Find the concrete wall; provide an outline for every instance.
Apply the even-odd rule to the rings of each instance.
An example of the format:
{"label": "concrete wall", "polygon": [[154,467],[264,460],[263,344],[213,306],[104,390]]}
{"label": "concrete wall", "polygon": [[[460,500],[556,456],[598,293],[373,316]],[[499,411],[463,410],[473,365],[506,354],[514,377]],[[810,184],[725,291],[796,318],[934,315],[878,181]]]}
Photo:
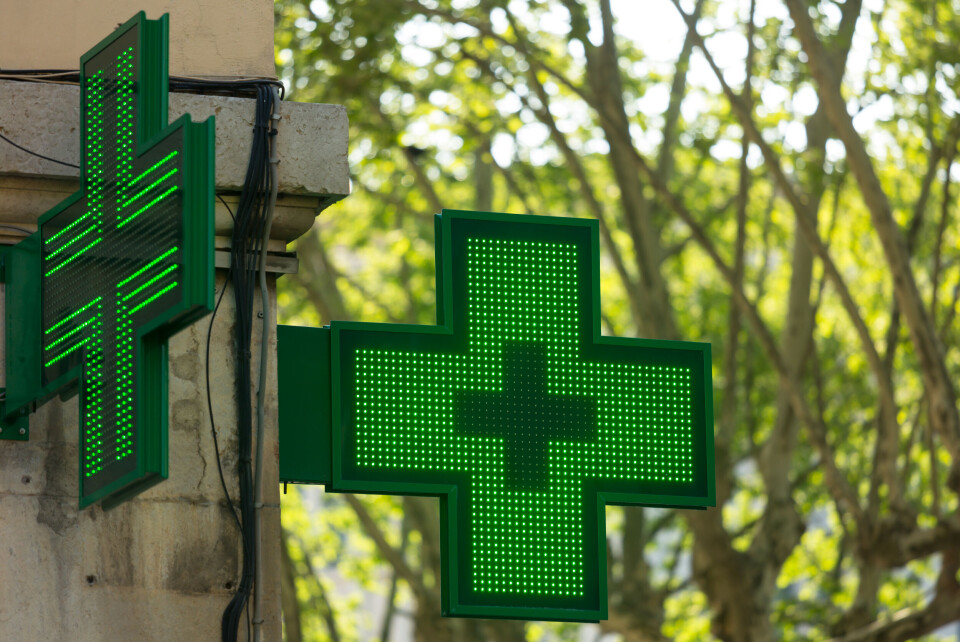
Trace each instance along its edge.
{"label": "concrete wall", "polygon": [[[78,398],[48,402],[30,417],[30,441],[0,441],[0,640],[218,640],[221,616],[239,578],[240,538],[220,487],[204,385],[208,316],[174,337],[169,343],[170,479],[109,512],[97,506],[78,511]],[[287,243],[308,230],[319,210],[348,193],[346,119],[342,106],[284,104],[279,129],[281,193],[271,242],[272,262],[280,271],[295,269],[295,260],[283,253]],[[78,88],[0,80],[0,131],[41,154],[76,164],[79,156]],[[78,187],[76,171],[32,157],[0,141],[0,223],[33,231],[38,217]],[[236,203],[249,152],[254,105],[250,99],[181,95],[171,96],[170,119],[188,111],[198,120],[214,114],[217,119],[217,190],[228,203]],[[276,347],[271,331],[266,406],[264,544],[265,640],[280,640],[278,440],[276,430]],[[237,448],[232,293],[228,290],[213,327],[210,362],[213,409],[223,468],[232,497],[237,501]],[[0,0],[0,65],[7,67],[13,5],[19,13],[13,23],[28,32],[43,6],[75,7],[81,2],[25,3]],[[224,206],[217,201],[217,266],[224,266],[231,225]],[[228,7],[264,6],[263,2],[199,3],[219,6],[217,25],[229,34],[242,20],[224,20]],[[107,21],[93,40],[105,37],[118,12],[126,19],[127,9],[92,10],[108,3],[97,0],[82,3]],[[34,46],[35,56],[16,62],[18,67],[65,66]],[[20,237],[17,232],[0,228],[0,243],[15,243]],[[253,355],[258,355],[260,329],[253,325]],[[225,270],[217,271],[217,291],[224,286]],[[178,35],[175,7],[170,36]],[[64,30],[65,52],[73,41]],[[270,306],[276,305],[272,277]],[[51,14],[54,25],[64,17]]]}
{"label": "concrete wall", "polygon": [[0,0],[0,69],[78,69],[80,56],[99,42],[117,26],[143,9],[151,20],[170,12],[170,48],[169,71],[173,75],[226,76],[276,76],[273,54],[273,0],[208,0],[196,1],[174,0]]}

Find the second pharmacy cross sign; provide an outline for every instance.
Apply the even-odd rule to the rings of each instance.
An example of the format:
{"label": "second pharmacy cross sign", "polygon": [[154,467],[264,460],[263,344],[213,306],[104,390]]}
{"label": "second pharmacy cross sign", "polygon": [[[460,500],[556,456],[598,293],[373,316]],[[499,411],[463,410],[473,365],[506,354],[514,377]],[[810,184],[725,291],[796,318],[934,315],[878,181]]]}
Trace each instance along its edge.
{"label": "second pharmacy cross sign", "polygon": [[8,316],[6,413],[35,404],[80,383],[80,507],[99,501],[114,504],[167,477],[166,338],[211,309],[213,285],[213,121],[195,124],[187,116],[167,125],[167,17],[148,21],[141,12],[81,58],[81,189],[39,219],[39,232],[11,250],[7,259]]}
{"label": "second pharmacy cross sign", "polygon": [[[710,345],[599,336],[598,223],[588,220],[444,211],[437,223],[438,326],[335,322],[324,332],[318,358],[330,360],[318,385],[329,388],[329,407],[319,408],[321,434],[332,454],[328,483],[332,490],[408,495],[433,495],[441,498],[443,610],[446,615],[561,620],[598,620],[607,617],[604,506],[610,504],[700,508],[715,505]],[[284,451],[301,448],[304,431],[302,408],[295,423],[284,406],[296,403],[285,363],[303,359],[305,329],[280,330],[281,478],[303,482],[286,471]]]}

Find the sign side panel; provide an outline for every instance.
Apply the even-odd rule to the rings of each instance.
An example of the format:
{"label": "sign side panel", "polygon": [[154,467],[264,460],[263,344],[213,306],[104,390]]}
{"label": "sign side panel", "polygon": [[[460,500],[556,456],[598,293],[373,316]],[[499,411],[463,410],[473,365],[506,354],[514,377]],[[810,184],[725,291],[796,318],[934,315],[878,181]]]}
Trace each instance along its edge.
{"label": "sign side panel", "polygon": [[331,459],[331,426],[330,329],[277,325],[277,331],[280,462],[280,482],[288,483],[330,484],[332,480]]}

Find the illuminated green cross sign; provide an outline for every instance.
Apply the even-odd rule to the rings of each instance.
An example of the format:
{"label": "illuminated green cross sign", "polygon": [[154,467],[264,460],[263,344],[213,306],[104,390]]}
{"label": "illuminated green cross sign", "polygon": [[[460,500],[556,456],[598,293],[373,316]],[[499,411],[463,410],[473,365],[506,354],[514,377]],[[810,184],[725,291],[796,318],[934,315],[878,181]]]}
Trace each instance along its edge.
{"label": "illuminated green cross sign", "polygon": [[80,506],[103,500],[110,506],[167,477],[166,339],[210,309],[213,290],[213,119],[196,125],[186,116],[167,126],[167,17],[148,21],[142,12],[81,58],[81,189],[39,219],[39,238],[28,239],[11,261],[16,268],[18,255],[24,276],[35,267],[39,283],[39,300],[35,308],[24,302],[14,326],[24,328],[33,314],[39,312],[37,341],[19,351],[22,363],[14,369],[5,404],[8,413],[16,408],[15,398],[40,402],[80,380]]}
{"label": "illuminated green cross sign", "polygon": [[[711,369],[709,344],[600,337],[597,222],[588,220],[444,211],[437,224],[438,327],[338,322],[314,339],[307,329],[284,329],[278,334],[281,400],[281,478],[290,481],[324,481],[335,491],[439,496],[442,516],[443,610],[446,615],[562,620],[596,620],[606,618],[605,504],[627,504],[700,508],[714,505]],[[285,407],[305,400],[284,387],[294,379],[287,363],[295,364],[302,380],[311,353],[331,366],[317,368],[316,385],[329,390],[328,407],[316,407],[317,420]],[[322,452],[312,451],[313,470],[303,452],[311,440],[322,448],[328,426],[332,463],[327,477]]]}

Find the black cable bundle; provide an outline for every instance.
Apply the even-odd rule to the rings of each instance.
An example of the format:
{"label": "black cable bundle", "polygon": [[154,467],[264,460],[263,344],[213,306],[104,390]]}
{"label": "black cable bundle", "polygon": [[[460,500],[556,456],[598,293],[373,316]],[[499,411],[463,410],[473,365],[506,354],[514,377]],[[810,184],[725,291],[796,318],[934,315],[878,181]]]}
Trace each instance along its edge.
{"label": "black cable bundle", "polygon": [[267,83],[257,86],[257,102],[251,156],[236,215],[231,244],[231,274],[236,307],[236,389],[238,402],[239,478],[242,549],[242,572],[237,591],[222,615],[222,638],[224,642],[237,640],[239,625],[250,595],[255,573],[254,491],[251,459],[253,427],[251,383],[251,338],[258,267],[268,211],[269,197],[272,186],[269,168],[270,137],[277,133],[271,129],[271,117],[275,108],[273,93]]}
{"label": "black cable bundle", "polygon": [[231,79],[223,80],[200,78],[194,78],[182,76],[172,76],[169,80],[169,91],[206,95],[216,95],[254,97],[254,93],[258,98],[261,91],[264,87],[274,86],[278,88],[282,96],[285,90],[282,83],[277,80],[251,79]]}
{"label": "black cable bundle", "polygon": [[[254,77],[246,78],[210,78],[183,76],[169,76],[169,91],[208,95],[256,97],[261,86],[268,85],[276,86],[283,94],[284,90],[282,83],[278,80]],[[13,80],[29,82],[60,84],[80,84],[80,75],[78,70],[48,69],[0,69],[0,80]]]}

